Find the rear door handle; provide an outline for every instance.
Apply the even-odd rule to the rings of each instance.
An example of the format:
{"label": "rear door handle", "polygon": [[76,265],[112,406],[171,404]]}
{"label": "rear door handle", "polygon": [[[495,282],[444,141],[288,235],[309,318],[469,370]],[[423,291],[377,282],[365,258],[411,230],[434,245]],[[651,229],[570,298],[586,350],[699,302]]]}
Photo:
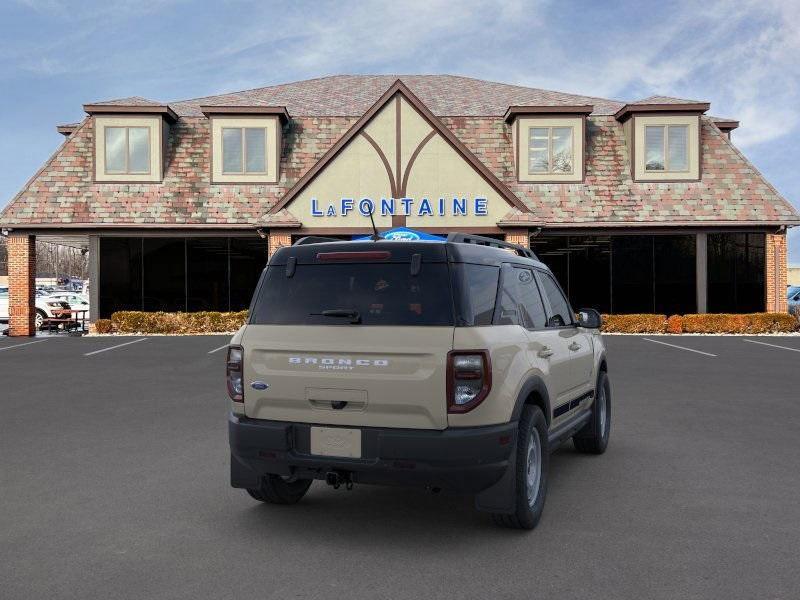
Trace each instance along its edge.
{"label": "rear door handle", "polygon": [[547,358],[553,355],[553,351],[548,347],[544,346],[538,351],[537,355],[542,358]]}
{"label": "rear door handle", "polygon": [[581,345],[576,342],[572,342],[568,347],[571,351],[576,351],[581,349]]}

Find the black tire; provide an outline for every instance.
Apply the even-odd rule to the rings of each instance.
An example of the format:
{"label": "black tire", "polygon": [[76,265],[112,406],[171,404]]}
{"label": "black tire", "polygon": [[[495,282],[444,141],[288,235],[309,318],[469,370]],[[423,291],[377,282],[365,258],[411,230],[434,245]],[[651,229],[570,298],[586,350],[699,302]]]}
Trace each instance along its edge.
{"label": "black tire", "polygon": [[598,376],[595,398],[592,408],[592,414],[589,421],[573,438],[574,447],[580,452],[592,454],[603,454],[606,450],[609,439],[611,424],[611,393],[609,379],[606,372],[601,371]]}
{"label": "black tire", "polygon": [[250,489],[246,490],[249,495],[256,500],[267,503],[287,505],[297,503],[307,492],[313,480],[309,479],[300,479],[292,481],[288,481],[277,475],[268,475],[262,478],[262,482],[260,488]]}
{"label": "black tire", "polygon": [[[540,408],[536,406],[528,405],[523,410],[520,418],[516,454],[515,512],[511,514],[492,514],[495,523],[504,527],[520,529],[533,529],[538,523],[543,511],[547,492],[549,464],[548,431],[546,420]],[[538,484],[529,487],[529,462],[537,452],[530,447],[538,438]]]}

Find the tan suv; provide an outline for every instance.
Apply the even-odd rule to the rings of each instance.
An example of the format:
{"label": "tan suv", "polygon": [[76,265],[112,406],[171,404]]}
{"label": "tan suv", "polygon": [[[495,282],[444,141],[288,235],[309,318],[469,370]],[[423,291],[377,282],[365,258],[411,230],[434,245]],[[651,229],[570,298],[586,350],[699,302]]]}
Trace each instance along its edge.
{"label": "tan suv", "polygon": [[253,297],[248,323],[233,337],[227,359],[227,385],[232,402],[229,423],[232,485],[267,503],[297,503],[316,478],[336,487],[361,483],[413,485],[475,494],[477,509],[492,512],[498,524],[533,529],[542,513],[548,483],[549,453],[570,437],[579,451],[598,454],[605,452],[610,428],[610,390],[598,312],[586,308],[576,316],[550,270],[529,250],[489,238],[451,233],[446,242],[342,241],[306,238],[273,254]]}

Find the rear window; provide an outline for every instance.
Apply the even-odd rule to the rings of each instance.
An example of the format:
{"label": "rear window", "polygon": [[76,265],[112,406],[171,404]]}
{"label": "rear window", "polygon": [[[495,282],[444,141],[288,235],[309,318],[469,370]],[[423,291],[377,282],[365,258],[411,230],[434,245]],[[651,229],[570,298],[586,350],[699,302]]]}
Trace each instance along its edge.
{"label": "rear window", "polygon": [[354,311],[358,313],[361,325],[452,326],[454,319],[448,267],[443,263],[423,263],[419,274],[412,276],[409,263],[343,263],[339,264],[298,264],[292,277],[287,277],[285,265],[269,266],[254,304],[250,323],[284,325],[332,325],[349,324],[351,319],[338,316],[323,316],[322,311]]}

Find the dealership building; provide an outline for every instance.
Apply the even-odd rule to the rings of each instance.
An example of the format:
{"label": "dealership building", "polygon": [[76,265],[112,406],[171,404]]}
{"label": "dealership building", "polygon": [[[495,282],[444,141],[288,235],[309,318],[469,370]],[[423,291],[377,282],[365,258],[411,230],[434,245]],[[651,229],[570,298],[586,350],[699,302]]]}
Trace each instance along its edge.
{"label": "dealership building", "polygon": [[89,251],[92,316],[107,317],[117,310],[235,310],[246,308],[259,274],[274,250],[306,235],[321,235],[346,239],[370,233],[370,212],[379,229],[403,228],[437,235],[458,231],[498,237],[532,248],[555,272],[574,305],[595,307],[606,313],[665,313],[786,311],[786,229],[800,223],[800,216],[735,146],[736,120],[710,116],[708,102],[659,96],[625,102],[444,75],[344,75],[168,103],[136,97],[87,104],[82,122],[57,127],[66,140],[1,213],[0,224],[8,238],[11,335],[32,335],[36,239],[81,247]]}

